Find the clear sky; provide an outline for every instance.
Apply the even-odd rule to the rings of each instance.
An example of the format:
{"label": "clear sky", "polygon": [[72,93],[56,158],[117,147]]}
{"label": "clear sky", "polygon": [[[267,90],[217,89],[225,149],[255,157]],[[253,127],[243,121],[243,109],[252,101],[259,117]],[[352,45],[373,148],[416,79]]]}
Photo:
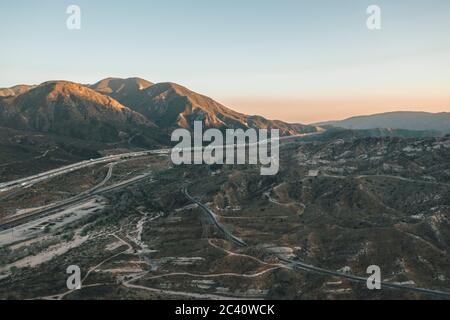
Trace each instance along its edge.
{"label": "clear sky", "polygon": [[[124,77],[139,76],[154,82],[172,81],[209,96],[238,111],[291,121],[310,122],[378,112],[397,110],[450,111],[450,1],[446,0],[242,0],[168,0],[160,1],[74,0],[13,0],[0,2],[0,88],[22,83],[36,84],[51,79],[62,79],[90,83],[109,76]],[[380,5],[382,16],[382,30],[371,31],[366,28],[366,8],[372,4]],[[71,3],[81,7],[81,30],[71,31],[66,28],[66,9]]]}

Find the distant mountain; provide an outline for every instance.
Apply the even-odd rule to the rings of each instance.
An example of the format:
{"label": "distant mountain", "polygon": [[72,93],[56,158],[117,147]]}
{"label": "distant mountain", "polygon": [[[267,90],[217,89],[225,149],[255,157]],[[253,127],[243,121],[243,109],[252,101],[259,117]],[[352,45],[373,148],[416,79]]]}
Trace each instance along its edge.
{"label": "distant mountain", "polygon": [[0,100],[0,126],[29,131],[36,131],[54,133],[76,138],[109,142],[119,141],[141,135],[151,138],[158,137],[156,126],[144,116],[131,110],[112,98],[98,93],[82,85],[65,81],[51,81],[42,84],[21,94]]}
{"label": "distant mountain", "polygon": [[368,138],[383,138],[385,137],[411,139],[428,138],[438,138],[443,136],[443,132],[428,130],[429,131],[415,130],[393,129],[375,128],[377,129],[349,129],[329,126],[323,134],[304,138],[303,141],[333,141],[339,139],[347,141]]}
{"label": "distant mountain", "polygon": [[[241,128],[245,129],[250,128],[260,128],[279,129],[281,135],[288,135],[309,132],[314,132],[318,130],[316,127],[299,124],[290,124],[280,121],[272,121],[259,116],[250,116],[236,112],[224,106],[210,98],[192,91],[184,87],[174,83],[158,83],[137,91],[130,89],[131,93],[123,96],[108,94],[114,97],[119,101],[133,110],[142,114],[162,128],[167,129],[181,128],[192,129],[194,121],[202,120],[206,128],[217,128],[221,129],[230,128]],[[133,99],[128,98],[132,95]]]}
{"label": "distant mountain", "polygon": [[26,92],[31,89],[35,87],[36,86],[30,85],[17,85],[10,88],[1,88],[0,91],[0,97],[9,97],[18,95]]}
{"label": "distant mountain", "polygon": [[450,133],[450,112],[437,113],[417,112],[392,112],[386,113],[365,116],[360,116],[338,121],[333,121],[318,123],[315,125],[322,126],[330,126],[351,129],[370,129],[381,128],[428,131],[438,131],[446,134]]}

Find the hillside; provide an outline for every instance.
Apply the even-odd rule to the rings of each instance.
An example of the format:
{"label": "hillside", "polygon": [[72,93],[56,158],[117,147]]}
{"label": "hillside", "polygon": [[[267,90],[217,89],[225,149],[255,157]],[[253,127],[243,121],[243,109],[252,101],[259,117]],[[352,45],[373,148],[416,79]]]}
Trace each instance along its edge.
{"label": "hillside", "polygon": [[[236,112],[226,107],[214,100],[206,96],[197,93],[175,83],[158,83],[141,90],[136,94],[130,94],[125,97],[120,97],[111,93],[111,96],[116,96],[119,101],[135,111],[139,112],[156,123],[160,127],[164,129],[173,129],[178,127],[192,129],[194,121],[202,120],[206,128],[217,128],[221,129],[230,128],[256,128],[280,129],[280,135],[289,135],[317,131],[316,127],[297,124],[290,124],[280,121],[272,121],[259,116],[250,116]],[[134,104],[130,104],[128,97],[133,95]]]}
{"label": "hillside", "polygon": [[79,84],[65,81],[51,81],[42,84],[22,94],[4,99],[0,101],[0,125],[6,127],[22,130],[54,133],[75,138],[108,142],[113,142],[139,135],[144,135],[152,139],[157,127],[145,117],[124,106],[117,101]]}

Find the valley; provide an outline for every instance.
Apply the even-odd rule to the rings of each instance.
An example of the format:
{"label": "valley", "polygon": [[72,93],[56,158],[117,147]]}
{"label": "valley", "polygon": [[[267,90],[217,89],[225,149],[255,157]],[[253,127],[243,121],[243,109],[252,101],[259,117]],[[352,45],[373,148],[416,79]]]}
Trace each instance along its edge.
{"label": "valley", "polygon": [[31,313],[64,318],[65,313],[105,317],[108,311],[122,318],[138,312],[155,319],[246,318],[286,319],[306,316],[309,307],[315,317],[364,317],[376,309],[364,306],[360,313],[337,301],[407,301],[413,308],[400,306],[402,315],[434,312],[414,301],[450,301],[450,10],[450,1],[318,1],[75,1],[0,1],[4,34],[0,54],[0,305],[4,314]]}
{"label": "valley", "polygon": [[[99,171],[91,183],[57,198],[62,201],[85,194],[87,198],[66,205],[61,209],[11,229],[4,225],[0,234],[1,248],[0,297],[5,298],[36,299],[287,299],[419,299],[448,297],[449,262],[449,180],[443,173],[450,170],[443,165],[450,155],[449,138],[410,139],[390,138],[365,138],[361,140],[306,141],[300,137],[282,142],[279,176],[261,177],[256,166],[173,166],[167,153],[144,153],[128,159],[113,158],[86,171],[80,170],[17,190],[3,209],[11,213],[21,202],[20,210],[43,206],[41,197],[29,198],[30,191],[38,187],[41,194],[52,194],[70,187],[70,181],[85,180],[92,170]],[[365,286],[366,267],[375,264],[381,267],[383,278],[382,290],[369,291]],[[69,291],[65,286],[68,265],[79,265],[82,271],[82,290]],[[403,158],[401,165],[393,160]]]}
{"label": "valley", "polygon": [[[83,85],[65,81],[49,81],[37,86],[23,86],[0,90],[0,299],[74,300],[105,299],[262,299],[296,300],[327,299],[333,300],[362,299],[450,299],[450,136],[425,127],[420,130],[381,128],[348,129],[327,124],[323,127],[288,123],[238,113],[207,97],[174,83],[155,83],[137,78],[108,78],[92,85]],[[275,159],[279,169],[275,175],[261,175],[262,164],[230,164],[225,161],[213,164],[175,164],[171,156],[172,146],[171,133],[178,128],[195,134],[195,121],[201,121],[205,129],[217,129],[218,136],[228,129],[279,129],[279,155]],[[381,290],[368,290],[367,283],[369,266],[379,266],[381,273]],[[81,290],[69,290],[66,283],[70,265],[81,269]],[[238,150],[261,144],[274,144],[272,139],[226,146]],[[186,149],[192,155],[205,148],[193,146]]]}

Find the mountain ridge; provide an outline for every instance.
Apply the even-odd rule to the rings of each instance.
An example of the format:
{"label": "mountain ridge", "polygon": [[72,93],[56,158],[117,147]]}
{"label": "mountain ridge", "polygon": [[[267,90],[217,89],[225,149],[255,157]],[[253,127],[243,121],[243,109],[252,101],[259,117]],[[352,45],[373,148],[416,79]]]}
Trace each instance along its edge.
{"label": "mountain ridge", "polygon": [[[194,121],[202,120],[206,128],[239,128],[246,129],[250,128],[259,129],[264,128],[279,129],[281,135],[288,135],[318,131],[317,127],[300,124],[292,124],[277,120],[269,120],[260,116],[247,115],[233,110],[205,95],[193,91],[177,83],[169,82],[153,83],[147,80],[135,77],[126,79],[116,78],[106,78],[89,87],[114,98],[131,109],[145,116],[162,128],[169,130],[180,128],[192,129]],[[127,93],[118,94],[118,91],[111,87],[112,81],[121,88],[129,88]],[[137,89],[139,84],[144,85]]]}
{"label": "mountain ridge", "polygon": [[89,140],[89,139],[110,142],[117,141],[127,137],[147,132],[147,136],[151,135],[150,130],[155,131],[157,126],[143,116],[124,106],[112,98],[101,94],[83,85],[68,81],[57,81],[45,82],[21,94],[0,100],[0,125],[10,128],[31,131],[55,133],[71,137]]}
{"label": "mountain ridge", "polygon": [[319,126],[326,126],[339,127],[349,129],[375,129],[379,128],[384,129],[398,129],[420,131],[438,131],[444,134],[450,133],[450,112],[445,112],[433,113],[421,111],[414,112],[412,111],[396,111],[390,112],[351,117],[343,120],[321,122],[313,124]]}
{"label": "mountain ridge", "polygon": [[32,85],[20,84],[21,85],[16,85],[12,87],[6,88],[0,88],[0,98],[7,97],[15,96],[26,92],[31,89],[35,87],[36,87],[36,85]]}
{"label": "mountain ridge", "polygon": [[169,129],[180,128],[192,129],[194,121],[202,120],[206,128],[238,128],[247,129],[251,128],[258,129],[264,128],[271,129],[279,129],[281,135],[288,135],[318,131],[317,127],[300,124],[292,124],[277,120],[269,120],[261,116],[253,116],[234,111],[211,98],[202,94],[193,91],[181,85],[171,82],[163,82],[150,85],[143,89],[133,93],[134,103],[130,103],[129,97],[116,97],[120,102],[137,112],[141,113],[156,123],[160,127]]}
{"label": "mountain ridge", "polygon": [[0,97],[0,126],[20,130],[59,134],[74,138],[106,142],[116,142],[138,136],[140,140],[147,141],[144,145],[154,145],[154,140],[168,142],[172,130],[183,127],[192,131],[194,121],[202,121],[205,128],[232,129],[280,129],[280,135],[292,135],[319,131],[317,127],[300,124],[291,124],[276,120],[269,120],[260,116],[249,116],[226,107],[213,99],[172,82],[155,83],[136,77],[123,79],[110,77],[89,85],[63,80],[48,81],[36,86],[25,86],[12,89],[1,89],[5,96]]}

